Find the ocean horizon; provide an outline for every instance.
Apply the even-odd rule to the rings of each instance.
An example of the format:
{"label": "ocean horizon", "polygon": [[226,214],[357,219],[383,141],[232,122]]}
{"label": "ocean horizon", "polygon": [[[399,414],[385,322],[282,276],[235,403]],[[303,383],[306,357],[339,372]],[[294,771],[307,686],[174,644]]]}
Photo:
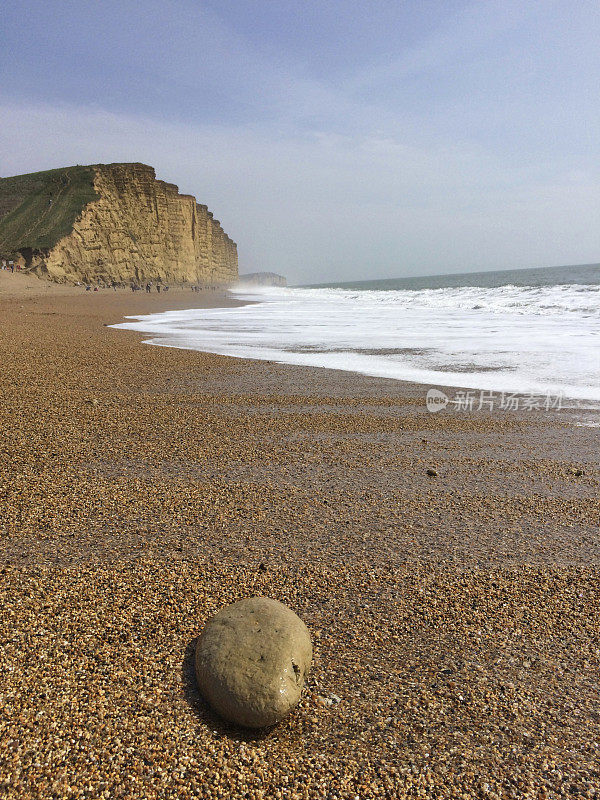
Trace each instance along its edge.
{"label": "ocean horizon", "polygon": [[474,286],[492,288],[505,285],[526,286],[565,285],[573,284],[584,285],[598,285],[600,281],[600,263],[587,263],[589,264],[561,265],[548,267],[506,268],[499,270],[455,272],[392,278],[380,278],[307,284],[299,284],[290,288],[334,288],[375,290],[445,288],[464,286]]}

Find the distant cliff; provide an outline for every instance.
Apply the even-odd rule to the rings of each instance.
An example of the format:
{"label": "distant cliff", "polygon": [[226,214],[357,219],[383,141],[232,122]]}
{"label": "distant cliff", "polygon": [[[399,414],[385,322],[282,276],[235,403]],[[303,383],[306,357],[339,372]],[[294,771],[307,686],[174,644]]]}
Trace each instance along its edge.
{"label": "distant cliff", "polygon": [[26,270],[55,281],[73,283],[78,281],[95,283],[160,281],[168,283],[195,283],[224,284],[234,282],[238,279],[237,247],[205,205],[198,204],[193,196],[179,194],[177,186],[157,180],[153,167],[137,163],[71,167],[0,179],[0,257],[18,259]]}
{"label": "distant cliff", "polygon": [[259,272],[253,273],[243,274],[239,276],[239,283],[262,286],[276,286],[283,287],[287,286],[287,279],[283,276],[270,272]]}

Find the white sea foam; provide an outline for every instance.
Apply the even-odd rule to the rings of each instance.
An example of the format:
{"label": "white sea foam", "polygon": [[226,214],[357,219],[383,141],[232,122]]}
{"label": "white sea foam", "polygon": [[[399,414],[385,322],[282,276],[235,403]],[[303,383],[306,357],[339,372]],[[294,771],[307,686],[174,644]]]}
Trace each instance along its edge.
{"label": "white sea foam", "polygon": [[115,326],[150,333],[152,344],[213,352],[223,355],[353,371],[368,375],[438,385],[520,393],[559,394],[584,401],[600,401],[600,286],[570,285],[523,287],[508,285],[495,288],[467,287],[416,290],[264,289],[236,294],[241,299],[251,300],[253,304],[232,308],[197,309],[149,315]]}

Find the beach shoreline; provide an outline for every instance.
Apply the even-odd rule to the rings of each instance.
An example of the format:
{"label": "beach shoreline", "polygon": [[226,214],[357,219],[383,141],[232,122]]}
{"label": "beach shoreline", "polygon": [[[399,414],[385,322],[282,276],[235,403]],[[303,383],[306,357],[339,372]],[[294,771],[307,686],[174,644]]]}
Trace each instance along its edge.
{"label": "beach shoreline", "polygon": [[[167,295],[50,286],[27,276],[0,275],[2,463],[0,577],[5,664],[2,682],[0,785],[9,797],[315,797],[528,797],[591,796],[600,789],[597,760],[600,571],[598,429],[574,426],[571,412],[426,412],[423,386],[329,370],[223,357],[201,352],[143,345],[144,335],[108,327],[131,315],[240,302],[221,293],[172,289]],[[314,635],[315,663],[302,704],[281,726],[258,737],[219,723],[197,695],[191,664],[192,647],[205,619],[224,603],[256,593],[278,598],[298,612]]]}

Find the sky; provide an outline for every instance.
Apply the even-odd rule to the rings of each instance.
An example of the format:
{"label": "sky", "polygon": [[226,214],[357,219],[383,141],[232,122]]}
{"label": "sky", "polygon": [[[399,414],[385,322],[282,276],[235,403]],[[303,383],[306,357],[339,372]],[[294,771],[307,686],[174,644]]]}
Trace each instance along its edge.
{"label": "sky", "polygon": [[153,165],[159,178],[175,183],[209,207],[238,245],[241,272],[276,271],[299,283],[600,262],[600,6],[596,0],[477,0],[372,0],[358,3],[345,0],[104,0],[97,2],[46,0],[4,0],[0,13],[0,176],[5,176],[74,164],[139,161]]}

